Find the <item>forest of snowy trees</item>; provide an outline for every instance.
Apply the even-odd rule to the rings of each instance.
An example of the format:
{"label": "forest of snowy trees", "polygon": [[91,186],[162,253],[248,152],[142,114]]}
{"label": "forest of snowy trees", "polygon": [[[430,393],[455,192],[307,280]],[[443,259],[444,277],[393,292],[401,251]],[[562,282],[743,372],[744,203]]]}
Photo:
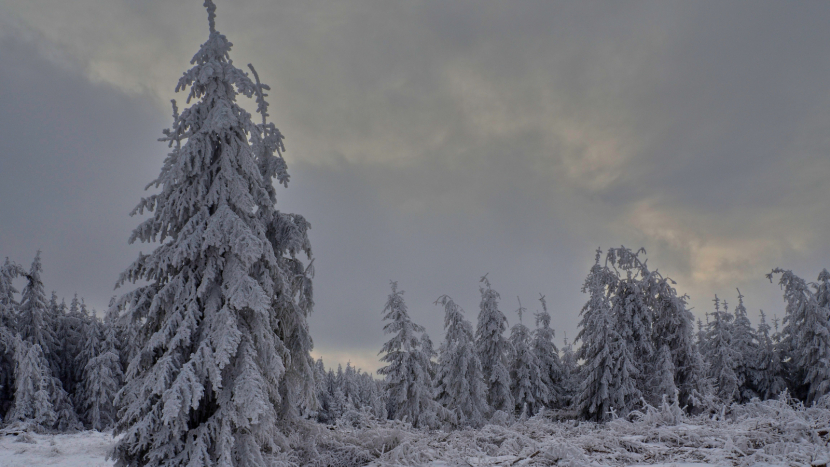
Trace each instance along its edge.
{"label": "forest of snowy trees", "polygon": [[[410,318],[403,290],[394,281],[385,304],[378,298],[386,341],[379,353],[382,364],[377,377],[349,364],[336,370],[311,357],[312,341],[307,319],[313,308],[311,246],[307,235],[310,224],[300,215],[276,211],[276,186],[289,184],[282,134],[268,119],[267,89],[251,65],[246,73],[230,61],[231,43],[215,29],[215,6],[207,0],[210,33],[176,87],[188,93],[188,108],[180,111],[173,101],[173,125],[163,133],[170,152],[157,179],[148,185],[161,191],[140,200],[133,214],[148,214],[129,239],[156,245],[149,254],[141,254],[117,281],[118,287],[136,286],[115,298],[103,314],[87,308],[82,298],[47,295],[39,251],[28,269],[8,259],[0,267],[0,415],[4,432],[64,432],[84,429],[113,430],[119,437],[112,453],[117,465],[271,465],[289,448],[292,427],[302,423],[355,428],[367,420],[396,420],[420,431],[477,429],[546,414],[555,419],[600,422],[625,418],[658,406],[686,414],[716,413],[731,405],[786,396],[812,406],[830,391],[830,273],[823,269],[812,283],[785,269],[772,269],[767,278],[782,289],[785,308],[770,321],[764,311],[754,327],[739,290],[730,298],[714,296],[712,309],[697,323],[676,283],[647,264],[645,251],[623,247],[597,250],[581,289],[586,301],[581,310],[560,310],[540,293],[534,314],[518,296],[512,312],[487,274],[479,279],[481,298],[475,323],[450,295],[440,295],[433,304],[444,312],[444,334],[437,349],[423,327]],[[558,347],[550,313],[579,315],[579,331],[574,340]],[[260,123],[235,101],[241,95],[254,100]]]}
{"label": "forest of snowy trees", "polygon": [[[650,405],[672,404],[690,414],[717,410],[724,405],[775,398],[784,393],[809,405],[830,392],[830,273],[823,269],[816,282],[809,282],[787,270],[773,269],[767,277],[783,290],[783,320],[773,316],[771,325],[762,310],[757,325],[751,324],[741,291],[735,289],[736,306],[715,295],[712,308],[697,324],[671,279],[646,266],[645,252],[620,247],[598,252],[581,289],[586,298],[573,347],[566,339],[561,350],[557,347],[546,298],[540,294],[537,313],[532,314],[518,301],[512,327],[502,310],[501,298],[486,275],[480,279],[481,300],[475,329],[460,306],[448,295],[440,296],[434,304],[443,308],[445,336],[436,350],[423,327],[410,320],[403,292],[394,281],[382,315],[389,340],[380,350],[382,366],[377,377],[351,365],[328,369],[321,358],[312,363],[308,336],[294,390],[309,389],[305,400],[290,394],[294,416],[330,425],[357,423],[363,417],[401,420],[426,429],[452,429],[533,416],[544,410],[561,419],[610,420]],[[100,316],[75,295],[68,303],[54,292],[48,297],[41,277],[43,268],[39,251],[28,270],[7,258],[0,268],[0,410],[4,426],[13,430],[59,431],[114,428],[121,414],[128,413],[129,375],[136,385],[135,366],[147,352],[146,330],[147,323],[123,311],[137,306],[114,298],[109,310]],[[15,280],[26,285],[18,292]]]}

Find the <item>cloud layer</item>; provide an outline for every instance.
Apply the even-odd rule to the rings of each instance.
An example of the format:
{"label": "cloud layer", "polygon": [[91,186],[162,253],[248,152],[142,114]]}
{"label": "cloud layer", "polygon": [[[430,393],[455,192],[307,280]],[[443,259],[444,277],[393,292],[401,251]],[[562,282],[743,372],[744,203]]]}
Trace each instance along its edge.
{"label": "cloud layer", "polygon": [[[488,272],[512,323],[518,294],[526,305],[544,292],[554,312],[554,327],[572,337],[584,297],[578,292],[597,246],[647,247],[651,266],[674,278],[701,317],[715,292],[733,302],[740,286],[750,309],[782,314],[780,292],[762,278],[773,266],[789,267],[810,280],[828,263],[830,135],[829,5],[808,2],[796,8],[778,3],[670,2],[593,3],[523,2],[293,2],[237,1],[219,2],[217,27],[235,44],[232,57],[238,65],[252,62],[271,88],[272,118],[286,135],[292,182],[279,196],[280,209],[302,213],[310,220],[315,253],[317,306],[311,324],[317,353],[331,363],[351,360],[368,371],[377,368],[376,353],[384,339],[379,318],[390,280],[398,280],[416,320],[426,325],[436,344],[441,338],[441,311],[431,302],[442,293],[455,297],[473,321],[478,311],[478,278]],[[27,264],[38,247],[44,249],[47,286],[66,296],[76,290],[99,308],[105,306],[116,276],[138,251],[125,242],[137,220],[125,216],[159,168],[166,148],[155,140],[166,125],[175,82],[206,35],[205,13],[198,5],[166,2],[5,0],[0,6],[0,71],[0,99],[0,219],[0,253]]]}

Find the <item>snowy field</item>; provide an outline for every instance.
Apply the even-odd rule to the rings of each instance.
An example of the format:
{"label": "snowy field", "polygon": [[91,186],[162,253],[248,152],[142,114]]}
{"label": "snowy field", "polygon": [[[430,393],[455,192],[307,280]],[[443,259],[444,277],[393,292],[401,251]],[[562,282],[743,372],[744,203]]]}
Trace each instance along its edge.
{"label": "snowy field", "polygon": [[8,435],[0,437],[0,467],[58,466],[75,467],[97,467],[112,466],[114,462],[106,461],[106,455],[113,442],[112,433],[102,433],[95,431],[88,431],[74,434],[67,434],[47,435],[26,433],[21,435]]}
{"label": "snowy field", "polygon": [[[297,465],[370,466],[405,465],[437,467],[462,466],[664,466],[686,467],[697,466],[824,466],[829,458],[830,407],[807,407],[778,400],[733,406],[716,414],[686,417],[670,406],[638,412],[631,421],[619,419],[602,425],[587,422],[553,421],[548,414],[502,426],[490,424],[479,430],[428,433],[412,429],[400,422],[374,420],[367,416],[353,416],[336,427],[307,424],[289,440],[299,450],[289,462]],[[0,438],[0,467],[35,466],[41,465],[98,467],[112,465],[105,456],[113,440],[109,433],[83,432],[76,434],[45,435],[41,434],[6,435]]]}

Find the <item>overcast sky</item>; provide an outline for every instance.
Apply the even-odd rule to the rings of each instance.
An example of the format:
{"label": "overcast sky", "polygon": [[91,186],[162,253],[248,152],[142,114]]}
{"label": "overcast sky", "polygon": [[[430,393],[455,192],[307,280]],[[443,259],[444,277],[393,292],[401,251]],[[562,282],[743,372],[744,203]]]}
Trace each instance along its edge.
{"label": "overcast sky", "polygon": [[[442,337],[442,310],[432,303],[442,293],[455,297],[473,323],[478,313],[480,277],[487,272],[511,324],[516,322],[517,295],[533,311],[540,293],[547,295],[560,346],[564,331],[572,338],[585,296],[579,291],[598,247],[646,247],[650,266],[675,279],[680,293],[689,293],[696,317],[711,310],[714,293],[734,304],[739,286],[756,325],[758,308],[782,316],[781,290],[763,277],[773,266],[785,267],[812,281],[830,259],[830,2],[654,2],[347,1],[217,0],[217,28],[235,44],[230,56],[239,67],[252,62],[271,89],[271,118],[285,135],[291,184],[278,192],[278,210],[301,213],[310,221],[316,271],[316,307],[310,323],[316,351],[330,366],[350,361],[373,372],[383,340],[381,314],[392,279],[399,282],[414,320],[426,326],[437,347]],[[0,254],[28,267],[37,249],[42,249],[45,287],[69,299],[75,291],[102,312],[118,275],[147,245],[127,245],[127,237],[140,220],[127,215],[159,172],[167,147],[156,140],[171,122],[169,99],[185,100],[172,91],[209,31],[202,1],[122,0],[0,0]]]}

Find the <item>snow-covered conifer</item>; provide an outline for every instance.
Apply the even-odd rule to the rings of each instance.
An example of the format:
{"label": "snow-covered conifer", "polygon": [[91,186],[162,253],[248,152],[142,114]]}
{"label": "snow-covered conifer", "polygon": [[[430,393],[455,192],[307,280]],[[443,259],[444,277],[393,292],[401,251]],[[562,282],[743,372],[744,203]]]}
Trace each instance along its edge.
{"label": "snow-covered conifer", "polygon": [[753,379],[753,370],[754,362],[758,355],[759,347],[756,332],[752,327],[743,302],[744,297],[738,288],[738,303],[734,310],[734,320],[732,326],[732,337],[733,347],[739,355],[735,372],[738,379],[739,393],[739,401],[746,402],[753,398],[758,396]]}
{"label": "snow-covered conifer", "polygon": [[436,400],[449,410],[453,410],[460,425],[477,427],[483,424],[488,411],[486,391],[481,365],[475,347],[472,325],[464,318],[463,311],[449,296],[445,295],[438,298],[435,304],[444,306],[445,315],[444,320],[445,338],[439,350],[438,368],[436,378]]}
{"label": "snow-covered conifer", "polygon": [[658,353],[658,362],[656,366],[657,370],[654,381],[655,385],[653,393],[658,396],[662,400],[665,396],[670,404],[678,401],[678,390],[675,384],[675,374],[676,370],[673,363],[673,357],[668,345],[663,345]]}
{"label": "snow-covered conifer", "polygon": [[528,328],[522,323],[522,316],[526,311],[519,300],[519,307],[517,311],[520,320],[512,326],[510,339],[511,349],[510,369],[511,385],[511,391],[516,409],[515,413],[522,413],[526,416],[531,416],[538,412],[541,408],[547,405],[550,399],[549,388],[542,376],[537,356],[531,345],[531,334]]}
{"label": "snow-covered conifer", "polygon": [[[657,270],[648,271],[643,263],[642,270],[645,276],[642,282],[646,297],[653,314],[652,335],[652,347],[661,351],[666,346],[671,355],[674,378],[674,385],[678,392],[677,398],[672,394],[660,392],[666,388],[651,392],[650,402],[655,405],[662,402],[662,395],[667,394],[671,400],[677,401],[680,406],[690,409],[699,404],[705,395],[711,391],[707,378],[705,362],[695,342],[694,325],[694,318],[687,305],[687,295],[679,296],[674,287],[675,281],[661,275]],[[660,362],[658,355],[656,370],[659,378],[665,377],[660,368],[668,368],[667,364]],[[649,391],[644,391],[647,398]],[[670,387],[667,383],[663,387]]]}
{"label": "snow-covered conifer", "polygon": [[532,339],[532,348],[539,365],[542,382],[548,389],[548,399],[542,402],[549,407],[562,407],[563,389],[563,374],[562,364],[559,357],[559,351],[554,343],[555,333],[550,326],[551,318],[548,312],[546,300],[544,296],[540,294],[540,302],[542,306],[542,311],[535,314],[536,322],[536,328],[533,332]]}
{"label": "snow-covered conifer", "polygon": [[782,333],[782,346],[785,352],[783,359],[789,359],[791,367],[790,371],[795,395],[810,404],[830,391],[830,274],[825,268],[818,277],[818,283],[808,283],[788,270],[776,269],[766,276],[772,281],[773,274],[781,274],[779,284],[784,291],[784,298],[787,304]]}
{"label": "snow-covered conifer", "polygon": [[62,431],[80,428],[76,414],[68,394],[62,388],[59,380],[52,376],[51,370],[40,345],[17,338],[15,352],[15,397],[14,404],[6,419],[7,423],[21,422],[32,426],[37,429]]}
{"label": "snow-covered conifer", "polygon": [[486,275],[479,280],[485,285],[480,288],[481,295],[480,310],[475,334],[477,351],[482,367],[482,371],[487,389],[487,397],[488,403],[492,410],[499,410],[511,415],[514,410],[514,403],[510,389],[510,379],[507,363],[507,359],[510,352],[510,344],[504,336],[504,332],[507,328],[507,318],[498,308],[499,294],[493,289]]}
{"label": "snow-covered conifer", "polygon": [[577,405],[583,416],[589,419],[605,420],[609,418],[612,412],[627,413],[640,398],[640,392],[634,383],[639,376],[633,361],[633,355],[625,339],[616,330],[619,324],[611,310],[610,293],[617,290],[617,276],[606,267],[600,266],[599,261],[601,252],[598,248],[595,262],[583,285],[582,291],[589,294],[589,299],[581,311],[580,329],[576,340],[583,342],[575,356],[584,362],[580,372],[581,381]]}
{"label": "snow-covered conifer", "polygon": [[39,344],[33,344],[18,338],[15,354],[16,365],[14,405],[6,418],[6,423],[21,422],[28,423],[40,429],[51,430],[56,425],[58,416],[53,406],[50,392],[51,372]]}
{"label": "snow-covered conifer", "polygon": [[631,376],[639,392],[648,394],[648,375],[653,374],[655,361],[655,350],[652,325],[655,321],[655,311],[650,288],[653,276],[639,256],[647,252],[642,248],[635,252],[623,246],[619,248],[612,248],[608,250],[606,263],[623,271],[626,277],[620,277],[619,271],[610,293],[611,313],[616,322],[616,330],[625,342],[625,346],[619,346],[620,358],[629,359],[636,371]]}
{"label": "snow-covered conifer", "polygon": [[[162,139],[172,147],[158,179],[150,184],[161,192],[142,199],[133,213],[153,213],[133,231],[130,241],[161,242],[150,254],[141,254],[116,283],[148,281],[113,304],[126,310],[139,347],[128,367],[125,384],[116,401],[122,407],[115,433],[122,434],[113,451],[117,466],[201,465],[266,465],[274,462],[281,449],[280,420],[293,419],[299,408],[314,402],[311,345],[306,318],[311,309],[311,268],[303,265],[298,254],[312,255],[307,234],[309,225],[302,216],[277,212],[273,177],[285,186],[288,181],[281,133],[265,119],[268,115],[264,89],[252,67],[253,80],[228,59],[232,43],[215,29],[215,4],[206,0],[210,35],[192,59],[193,66],[180,78],[176,91],[189,88],[188,103],[196,101],[180,113],[174,104],[173,126]],[[263,123],[255,125],[250,114],[235,102],[239,94],[255,99]]]}
{"label": "snow-covered conifer", "polygon": [[383,310],[383,320],[388,321],[384,326],[384,334],[393,334],[391,339],[385,343],[379,353],[383,354],[380,360],[388,364],[377,371],[385,376],[388,399],[393,402],[393,411],[389,414],[391,418],[408,421],[415,426],[422,426],[427,419],[431,417],[430,411],[434,402],[426,359],[420,348],[419,334],[425,332],[423,327],[411,321],[403,297],[404,291],[397,288],[397,282],[392,281],[391,285],[392,291]]}
{"label": "snow-covered conifer", "polygon": [[114,399],[116,394],[120,387],[123,376],[119,356],[110,327],[93,316],[85,326],[84,345],[77,358],[79,362],[84,364],[83,378],[79,390],[76,395],[76,405],[81,413],[86,424],[95,430],[101,430],[111,427],[116,418]]}
{"label": "snow-covered conifer", "polygon": [[759,346],[757,356],[753,361],[753,384],[757,390],[759,397],[764,400],[777,397],[787,386],[783,374],[784,370],[776,344],[770,334],[770,326],[766,323],[766,319],[763,310],[761,310],[757,334]]}
{"label": "snow-covered conifer", "polygon": [[18,292],[14,286],[13,280],[26,274],[25,270],[20,266],[6,258],[4,264],[0,265],[0,421],[2,421],[2,416],[8,412],[14,402],[14,351],[15,345],[14,336],[17,331],[17,324],[18,304],[16,296]]}
{"label": "snow-covered conifer", "polygon": [[728,311],[728,306],[725,301],[722,311],[720,304],[720,300],[715,294],[715,310],[712,314],[712,320],[710,321],[706,339],[707,345],[706,355],[709,361],[709,376],[715,382],[718,397],[725,403],[730,403],[739,397],[739,390],[738,379],[735,371],[737,367],[740,356],[733,346],[732,337],[732,325],[733,317]]}
{"label": "snow-covered conifer", "polygon": [[562,394],[561,403],[563,407],[570,407],[575,403],[575,399],[578,397],[580,384],[578,380],[577,381],[579,368],[576,353],[568,339],[566,333],[563,333],[563,342],[561,363],[562,365],[562,373],[561,382]]}
{"label": "snow-covered conifer", "polygon": [[26,276],[26,271],[21,266],[11,261],[6,256],[4,264],[0,268],[0,327],[6,328],[9,332],[16,333],[16,316],[18,312],[19,303],[17,302],[16,295],[18,292],[14,286],[13,281],[16,277]]}
{"label": "snow-covered conifer", "polygon": [[49,307],[41,277],[42,267],[39,250],[27,275],[27,283],[22,292],[22,298],[17,321],[18,331],[23,339],[30,343],[39,345],[47,361],[50,365],[50,369],[54,370],[59,367],[55,362],[58,343],[55,333],[54,324],[50,319]]}

